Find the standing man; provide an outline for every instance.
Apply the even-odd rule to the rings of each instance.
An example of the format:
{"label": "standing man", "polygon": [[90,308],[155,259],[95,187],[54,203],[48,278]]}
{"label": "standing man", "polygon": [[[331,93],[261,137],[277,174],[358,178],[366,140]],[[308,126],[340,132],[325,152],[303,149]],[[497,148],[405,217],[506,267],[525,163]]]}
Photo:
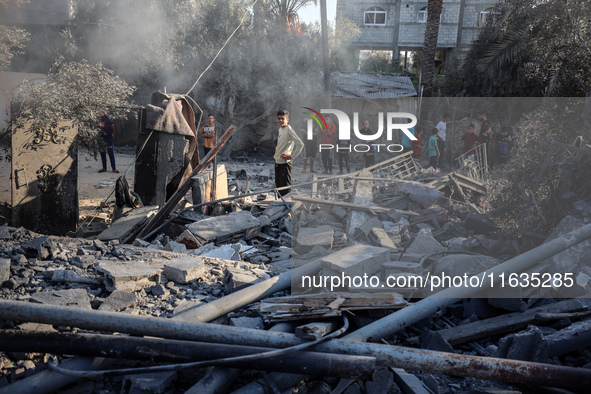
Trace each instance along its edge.
{"label": "standing man", "polygon": [[441,121],[435,126],[438,131],[437,135],[438,143],[438,166],[440,169],[443,168],[445,148],[446,134],[446,124],[452,117],[447,113],[445,113]]}
{"label": "standing man", "polygon": [[466,158],[474,161],[475,152],[474,147],[482,143],[483,142],[482,138],[474,133],[475,128],[474,124],[469,124],[468,128],[468,132],[461,137],[464,144],[463,154],[466,155]]}
{"label": "standing man", "polygon": [[313,126],[312,139],[310,140],[308,139],[306,127],[306,123],[304,121],[304,125],[301,131],[304,137],[305,155],[303,161],[303,172],[306,172],[308,158],[310,161],[310,173],[315,173],[314,168],[314,162],[316,155],[317,150],[318,152],[318,141],[317,143],[318,128]]}
{"label": "standing man", "polygon": [[[325,117],[328,129],[322,129],[321,141],[321,145],[333,145],[334,141],[334,136],[336,132],[336,126],[332,122],[332,117],[329,115]],[[333,149],[322,149],[321,154],[324,170],[324,174],[328,174],[332,175],[332,160],[331,153]]]}
{"label": "standing man", "polygon": [[[289,124],[289,112],[286,110],[280,110],[277,114],[277,120],[279,127],[279,133],[274,157],[275,161],[275,183],[277,188],[279,188],[291,185],[291,178],[292,160],[300,154],[304,146],[303,142]],[[283,196],[289,193],[291,189],[279,190],[279,194]]]}
{"label": "standing man", "polygon": [[215,119],[214,115],[210,114],[208,116],[208,124],[204,126],[199,130],[198,135],[204,138],[204,156],[207,155],[210,150],[214,147],[215,141]]}
{"label": "standing man", "polygon": [[102,173],[107,171],[107,161],[106,156],[108,152],[113,173],[120,173],[116,168],[114,153],[114,132],[115,126],[110,120],[108,116],[101,110],[99,110],[99,119],[100,134],[103,139],[105,145],[101,149],[100,153],[102,162],[102,169],[97,172]]}

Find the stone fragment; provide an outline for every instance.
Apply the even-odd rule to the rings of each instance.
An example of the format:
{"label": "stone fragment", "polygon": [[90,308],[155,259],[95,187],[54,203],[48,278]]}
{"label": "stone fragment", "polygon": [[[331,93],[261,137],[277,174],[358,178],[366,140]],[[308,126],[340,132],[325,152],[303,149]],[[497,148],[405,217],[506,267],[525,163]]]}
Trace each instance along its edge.
{"label": "stone fragment", "polygon": [[233,212],[227,215],[205,219],[191,224],[188,228],[202,245],[211,241],[220,244],[231,242],[240,239],[248,240],[256,237],[260,230],[261,225],[260,221],[247,211],[241,211],[239,212]]}
{"label": "stone fragment", "polygon": [[534,326],[529,326],[527,330],[515,334],[511,334],[503,338],[499,342],[499,347],[495,356],[517,360],[545,363],[549,361],[548,353],[549,349],[549,343],[540,330]]}
{"label": "stone fragment", "polygon": [[220,247],[207,252],[201,254],[201,256],[206,257],[219,258],[227,260],[241,261],[240,251],[242,245],[238,244],[231,245],[228,244],[220,246]]}
{"label": "stone fragment", "polygon": [[98,279],[91,278],[82,276],[73,271],[69,270],[54,270],[51,279],[52,282],[79,283],[84,284],[99,284],[102,282]]}
{"label": "stone fragment", "polygon": [[160,284],[150,287],[149,290],[152,294],[156,296],[160,296],[167,295],[168,293],[167,289],[161,284]]}
{"label": "stone fragment", "polygon": [[131,292],[137,291],[151,286],[160,282],[160,270],[145,263],[131,262],[123,262],[119,261],[115,262],[105,260],[97,262],[97,269],[105,274],[104,282],[107,290],[110,291],[119,290]]}
{"label": "stone fragment", "polygon": [[99,310],[109,312],[118,312],[130,307],[134,306],[136,302],[136,297],[134,294],[124,291],[119,290],[115,290],[106,298],[104,302],[100,305]]}
{"label": "stone fragment", "polygon": [[68,290],[54,290],[37,293],[32,295],[30,299],[31,301],[43,304],[74,307],[84,309],[91,309],[90,299],[86,290],[84,289],[70,289]]}
{"label": "stone fragment", "polygon": [[225,292],[228,294],[241,289],[258,282],[261,281],[261,277],[252,272],[241,269],[228,267],[226,270],[223,281]]}
{"label": "stone fragment", "polygon": [[321,261],[323,275],[335,275],[340,276],[343,274],[351,276],[359,276],[363,277],[364,274],[371,275],[375,274],[380,271],[383,264],[389,261],[390,249],[362,244],[357,244],[345,248],[322,258]]}
{"label": "stone fragment", "polygon": [[192,232],[187,229],[182,233],[181,234],[175,241],[184,245],[188,250],[200,248],[202,245],[193,234]]}
{"label": "stone fragment", "polygon": [[10,280],[10,274],[11,260],[6,258],[0,258],[0,284],[1,286],[3,282]]}
{"label": "stone fragment", "polygon": [[557,332],[546,337],[549,343],[549,356],[551,357],[558,356],[587,347],[591,340],[591,321],[589,319],[573,323],[569,326],[564,328]]}
{"label": "stone fragment", "polygon": [[202,258],[188,255],[186,256],[178,257],[165,263],[163,273],[167,279],[176,283],[187,284],[192,281],[201,277],[207,272],[208,268]]}
{"label": "stone fragment", "polygon": [[321,246],[328,249],[332,248],[334,233],[334,229],[330,226],[321,226],[316,228],[301,228],[298,233],[296,239],[296,249],[306,252],[316,246]]}
{"label": "stone fragment", "polygon": [[72,257],[71,262],[73,264],[78,267],[85,269],[86,269],[91,266],[96,262],[96,260],[95,256],[91,255],[80,255]]}
{"label": "stone fragment", "polygon": [[431,236],[427,234],[420,234],[419,233],[405,253],[413,253],[425,255],[443,251],[447,250],[442,245]]}
{"label": "stone fragment", "polygon": [[385,231],[381,228],[373,228],[369,234],[369,238],[378,246],[396,249],[396,247],[393,242]]}
{"label": "stone fragment", "polygon": [[49,251],[45,244],[49,239],[49,236],[42,236],[34,239],[21,245],[21,247],[25,253],[27,257],[42,259],[47,259],[49,256]]}
{"label": "stone fragment", "polygon": [[54,329],[52,325],[48,324],[37,323],[27,322],[29,323],[24,323],[17,326],[20,330],[26,331],[37,332],[56,332],[58,331]]}
{"label": "stone fragment", "polygon": [[426,349],[438,351],[451,353],[455,353],[453,347],[442,336],[439,332],[429,330],[425,329],[419,336],[420,340],[420,346],[422,349]]}

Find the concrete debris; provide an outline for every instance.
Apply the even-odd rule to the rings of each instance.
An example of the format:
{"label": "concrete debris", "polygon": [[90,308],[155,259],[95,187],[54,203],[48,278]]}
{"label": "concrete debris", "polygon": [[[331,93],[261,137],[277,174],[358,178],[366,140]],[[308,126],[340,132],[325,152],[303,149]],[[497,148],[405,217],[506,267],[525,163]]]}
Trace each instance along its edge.
{"label": "concrete debris", "polygon": [[179,257],[165,263],[163,273],[166,278],[177,283],[187,284],[197,279],[201,278],[208,269],[203,259],[198,257],[186,256],[182,257]]}
{"label": "concrete debris", "polygon": [[[175,339],[199,341],[204,332],[234,348],[237,343],[224,339],[227,328],[234,338],[253,342],[252,346],[280,348],[325,336],[341,328],[343,316],[348,317],[351,327],[343,336],[316,347],[320,351],[333,353],[336,348],[379,358],[373,381],[357,378],[358,371],[339,371],[352,379],[271,374],[242,390],[237,386],[258,372],[242,375],[245,365],[213,370],[212,375],[230,376],[226,390],[257,392],[291,389],[303,392],[390,393],[467,392],[476,388],[484,392],[526,390],[518,384],[533,383],[531,365],[515,361],[507,366],[494,357],[533,361],[552,387],[574,388],[591,378],[582,366],[590,364],[591,317],[591,271],[585,261],[591,250],[591,240],[584,241],[553,256],[526,272],[531,280],[534,272],[572,272],[574,284],[568,294],[557,291],[556,286],[537,293],[515,293],[496,285],[478,298],[452,297],[437,298],[438,288],[429,293],[427,278],[478,276],[529,249],[519,240],[506,240],[499,232],[502,228],[487,216],[485,196],[490,185],[463,174],[434,174],[404,154],[375,166],[338,177],[311,175],[280,200],[271,191],[273,173],[266,165],[226,163],[218,166],[215,198],[223,201],[192,207],[212,200],[212,169],[189,175],[193,182],[192,192],[183,185],[152,222],[156,207],[123,209],[124,215],[97,236],[97,226],[107,226],[108,220],[83,226],[70,239],[32,233],[22,228],[0,226],[0,300],[40,303],[104,312],[109,324],[120,316],[142,318],[142,324],[120,331],[133,337],[162,335],[159,341],[170,347]],[[168,393],[185,391],[195,385],[206,369],[189,373],[163,372],[104,379],[80,388],[92,392]],[[0,393],[43,369],[48,357],[44,354],[0,350]],[[591,202],[573,192],[572,208],[548,238],[548,243],[588,224]],[[58,334],[75,333],[82,321],[53,323],[50,318],[42,323],[1,321],[1,329]],[[438,306],[419,318],[415,307],[429,301]],[[404,321],[381,329],[375,327],[398,313]],[[390,337],[397,342],[384,353],[373,348]],[[268,334],[265,329],[278,322],[290,332]],[[157,357],[179,360],[179,355],[147,349]],[[315,350],[308,355],[314,361],[302,367],[305,373],[319,363]],[[140,325],[157,324],[158,330],[143,335]],[[556,376],[574,371],[581,379],[563,379]],[[390,359],[404,364],[404,369],[391,368]],[[158,191],[158,199],[164,201],[163,189]],[[270,364],[283,365],[284,357]],[[509,272],[505,272],[505,285],[509,285]],[[495,383],[490,378],[508,381]]]}
{"label": "concrete debris", "polygon": [[122,290],[123,291],[133,292],[151,286],[160,282],[160,276],[161,270],[144,263],[128,262],[115,262],[102,260],[97,262],[97,269],[105,274],[104,284],[108,291]]}
{"label": "concrete debris", "polygon": [[86,289],[73,289],[69,290],[46,291],[38,293],[31,296],[30,301],[43,304],[55,305],[72,307],[86,309],[91,309],[90,299]]}
{"label": "concrete debris", "polygon": [[108,296],[100,306],[99,310],[111,312],[118,312],[126,309],[135,305],[137,300],[135,294],[119,290],[115,290]]}

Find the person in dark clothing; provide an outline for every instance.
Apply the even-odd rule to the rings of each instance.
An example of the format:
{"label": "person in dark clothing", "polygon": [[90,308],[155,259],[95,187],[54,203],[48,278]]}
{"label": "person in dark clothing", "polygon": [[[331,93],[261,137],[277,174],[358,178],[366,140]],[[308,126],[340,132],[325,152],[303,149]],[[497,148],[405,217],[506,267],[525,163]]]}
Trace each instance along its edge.
{"label": "person in dark clothing", "polygon": [[502,164],[506,163],[509,157],[510,153],[511,146],[511,142],[509,134],[509,126],[504,126],[500,128],[500,133],[495,136],[496,143],[495,144],[495,157],[494,164]]}
{"label": "person in dark clothing", "polygon": [[420,161],[422,156],[422,135],[424,131],[424,127],[420,126],[417,129],[415,137],[418,139],[415,141],[411,141],[411,145],[413,153],[412,156],[414,159]]}
{"label": "person in dark clothing", "polygon": [[483,142],[482,138],[474,133],[475,125],[471,123],[468,127],[468,132],[461,137],[461,138],[464,143],[463,154],[468,156],[466,157],[474,161],[475,152],[474,148]]}
{"label": "person in dark clothing", "polygon": [[350,171],[350,159],[351,143],[349,139],[345,140],[338,139],[337,141],[336,148],[338,159],[339,170],[339,174],[343,174],[345,169],[348,174]]}
{"label": "person in dark clothing", "polygon": [[[330,145],[332,146],[334,142],[334,138],[336,131],[336,126],[332,122],[332,118],[330,115],[325,117],[328,129],[322,129],[321,138],[321,145]],[[332,175],[332,160],[331,153],[332,149],[326,149],[326,146],[321,151],[321,156],[323,164],[324,170],[324,174]]]}
{"label": "person in dark clothing", "polygon": [[486,154],[486,161],[488,166],[491,166],[493,159],[492,155],[491,142],[491,128],[487,123],[487,128],[485,129],[481,129],[480,136],[481,141],[482,139],[482,143],[486,144],[485,147],[484,151]]}
{"label": "person in dark clothing", "polygon": [[115,128],[114,124],[110,121],[109,117],[101,110],[99,110],[99,117],[100,119],[99,124],[100,130],[99,134],[102,138],[104,142],[104,146],[102,148],[100,152],[102,163],[102,169],[97,172],[101,173],[107,171],[107,159],[106,157],[108,152],[112,170],[115,173],[120,173],[116,168],[114,153],[114,132]]}

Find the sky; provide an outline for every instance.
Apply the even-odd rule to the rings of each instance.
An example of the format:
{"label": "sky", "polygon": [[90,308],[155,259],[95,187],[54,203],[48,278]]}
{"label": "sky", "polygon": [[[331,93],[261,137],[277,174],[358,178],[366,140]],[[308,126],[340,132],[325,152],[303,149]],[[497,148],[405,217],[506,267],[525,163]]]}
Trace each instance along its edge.
{"label": "sky", "polygon": [[[318,5],[311,4],[303,7],[298,11],[300,22],[304,22],[309,23],[316,21],[320,22],[320,3],[318,0]],[[329,21],[334,19],[336,16],[336,6],[337,0],[326,0],[327,6],[327,17]]]}

